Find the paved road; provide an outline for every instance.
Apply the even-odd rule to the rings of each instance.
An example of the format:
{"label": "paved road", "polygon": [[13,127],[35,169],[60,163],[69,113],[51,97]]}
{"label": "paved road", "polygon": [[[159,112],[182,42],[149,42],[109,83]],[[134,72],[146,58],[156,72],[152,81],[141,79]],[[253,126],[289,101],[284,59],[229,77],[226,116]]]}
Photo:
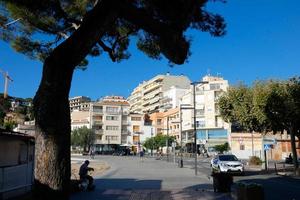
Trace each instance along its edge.
{"label": "paved road", "polygon": [[228,194],[217,194],[213,192],[211,180],[207,174],[200,174],[197,176],[194,175],[194,171],[187,167],[183,168],[179,168],[174,163],[157,160],[153,158],[146,158],[142,161],[139,157],[101,156],[97,156],[94,161],[91,162],[91,166],[100,162],[107,162],[111,167],[111,169],[107,171],[107,173],[100,177],[95,177],[96,190],[92,192],[82,192],[74,194],[71,199],[73,200],[86,199],[92,200],[97,199],[133,199],[150,199],[156,200],[159,199],[172,199],[176,200],[187,199],[224,199],[222,200],[231,199]]}
{"label": "paved road", "polygon": [[[226,194],[216,194],[212,192],[212,182],[210,176],[210,158],[199,158],[198,165],[198,176],[195,176],[194,167],[194,158],[184,158],[184,168],[179,168],[178,165],[173,163],[171,156],[168,163],[164,157],[164,160],[157,160],[154,158],[146,158],[142,161],[137,157],[131,156],[127,157],[115,156],[97,156],[91,164],[96,164],[100,162],[106,162],[112,167],[103,177],[96,177],[96,191],[92,192],[84,192],[78,193],[72,196],[72,200],[85,199],[148,199],[232,199]],[[295,179],[287,177],[278,176],[274,174],[257,172],[258,171],[247,171],[245,176],[234,176],[234,183],[239,181],[260,183],[264,186],[265,194],[265,199],[276,200],[300,200],[300,179]],[[81,157],[77,157],[77,159],[86,159]]]}
{"label": "paved road", "polygon": [[[246,167],[245,176],[234,176],[234,181],[235,183],[239,182],[254,183],[262,184],[264,188],[265,192],[265,199],[276,200],[295,200],[300,199],[300,178],[293,178],[289,177],[279,176],[274,173],[266,172],[261,172],[252,170]],[[210,166],[210,162],[211,158],[201,158],[201,156],[198,160],[198,174],[204,174],[209,175],[211,170]],[[193,170],[195,169],[194,164],[194,158],[184,158],[184,166],[189,168]],[[173,161],[174,157],[170,157],[169,161]],[[163,159],[166,161],[166,158]]]}

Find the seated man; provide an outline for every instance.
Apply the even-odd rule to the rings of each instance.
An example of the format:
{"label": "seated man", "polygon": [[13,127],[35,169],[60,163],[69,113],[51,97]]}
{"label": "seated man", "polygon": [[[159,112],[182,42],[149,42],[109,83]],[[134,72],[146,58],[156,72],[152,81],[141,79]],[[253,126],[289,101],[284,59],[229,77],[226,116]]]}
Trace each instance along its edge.
{"label": "seated man", "polygon": [[88,176],[88,171],[94,171],[94,169],[89,167],[88,168],[89,162],[87,159],[81,166],[79,172],[80,180],[83,181],[86,179],[89,181],[88,188],[92,188],[93,186],[93,177],[89,175]]}

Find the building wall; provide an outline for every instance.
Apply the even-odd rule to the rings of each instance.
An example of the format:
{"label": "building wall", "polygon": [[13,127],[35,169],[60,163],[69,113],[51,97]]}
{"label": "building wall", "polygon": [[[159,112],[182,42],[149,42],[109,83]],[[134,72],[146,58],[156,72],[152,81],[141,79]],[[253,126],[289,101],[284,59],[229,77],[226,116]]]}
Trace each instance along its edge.
{"label": "building wall", "polygon": [[34,149],[33,139],[30,139],[26,136],[5,135],[0,132],[0,199],[7,199],[21,195],[31,190],[31,186],[33,183]]}
{"label": "building wall", "polygon": [[231,152],[239,158],[242,159],[249,159],[250,156],[252,156],[252,140],[253,142],[253,155],[258,157],[263,158],[263,139],[261,134],[259,133],[231,133],[230,136],[230,142]]}
{"label": "building wall", "polygon": [[91,118],[90,113],[89,111],[85,111],[73,110],[75,111],[71,112],[71,130],[73,130],[85,126],[89,128],[91,128]]}
{"label": "building wall", "polygon": [[70,111],[77,110],[81,110],[82,104],[88,102],[92,101],[91,100],[89,97],[81,96],[76,96],[78,97],[73,97],[69,99]]}
{"label": "building wall", "polygon": [[[196,116],[197,138],[197,144],[205,144],[207,147],[223,143],[228,141],[228,136],[231,130],[229,124],[224,122],[220,116],[218,109],[217,101],[220,95],[227,90],[228,86],[228,81],[220,77],[206,76],[201,80],[209,82],[204,84],[199,84],[195,86],[196,94],[195,98],[196,104]],[[186,143],[192,142],[192,140],[194,137],[194,111],[193,107],[194,89],[191,85],[191,89],[182,96],[180,104],[183,105],[187,108],[189,107],[193,109],[182,109],[182,127],[185,137],[184,139]]]}
{"label": "building wall", "polygon": [[185,76],[160,75],[158,75],[147,81],[145,81],[136,88],[134,90],[131,94],[131,95],[128,99],[131,105],[131,112],[146,113],[151,113],[157,111],[161,106],[161,100],[163,97],[163,92],[169,89],[171,88],[169,87],[175,86],[179,88],[188,88],[190,83],[190,80]]}

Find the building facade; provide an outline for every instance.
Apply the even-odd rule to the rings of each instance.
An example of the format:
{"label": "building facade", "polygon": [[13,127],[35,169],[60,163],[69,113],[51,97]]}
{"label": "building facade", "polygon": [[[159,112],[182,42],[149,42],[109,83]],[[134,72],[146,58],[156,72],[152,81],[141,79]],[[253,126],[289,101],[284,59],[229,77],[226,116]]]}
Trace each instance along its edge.
{"label": "building facade", "polygon": [[167,91],[173,86],[180,88],[185,88],[183,89],[189,88],[190,80],[185,76],[179,75],[181,76],[175,76],[167,74],[168,75],[158,75],[149,80],[144,82],[134,89],[130,96],[128,100],[131,106],[130,111],[134,113],[152,113],[158,111],[160,107],[162,107],[163,92]]}
{"label": "building facade", "polygon": [[92,100],[88,97],[84,96],[76,96],[78,97],[74,97],[69,99],[70,111],[79,110],[81,110],[83,102],[84,103],[86,103],[91,101]]}
{"label": "building facade", "polygon": [[71,126],[72,130],[85,126],[93,130],[96,136],[96,139],[94,145],[96,151],[101,152],[114,151],[121,146],[132,147],[132,150],[136,151],[139,144],[143,143],[147,138],[151,137],[151,124],[145,122],[144,118],[144,114],[139,114],[133,113],[132,115],[129,111],[129,104],[127,100],[123,97],[117,96],[107,96],[97,102],[90,102],[86,108],[90,109],[74,110],[71,114]]}
{"label": "building facade", "polygon": [[[195,85],[195,100],[196,104],[195,107],[197,139],[197,144],[206,148],[227,142],[228,142],[228,137],[230,133],[230,128],[229,124],[225,123],[222,119],[220,115],[217,103],[218,99],[228,88],[228,81],[220,77],[206,76],[201,80],[206,83],[202,83]],[[192,144],[194,140],[194,86],[191,86],[190,90],[181,98],[181,106],[185,109],[181,109],[182,117],[183,140],[187,144]]]}
{"label": "building facade", "polygon": [[167,90],[161,94],[164,95],[160,101],[160,106],[159,110],[162,112],[167,111],[165,110],[173,109],[179,107],[180,101],[180,100],[182,97],[189,89],[183,88],[179,88],[175,86],[171,86],[169,90]]}

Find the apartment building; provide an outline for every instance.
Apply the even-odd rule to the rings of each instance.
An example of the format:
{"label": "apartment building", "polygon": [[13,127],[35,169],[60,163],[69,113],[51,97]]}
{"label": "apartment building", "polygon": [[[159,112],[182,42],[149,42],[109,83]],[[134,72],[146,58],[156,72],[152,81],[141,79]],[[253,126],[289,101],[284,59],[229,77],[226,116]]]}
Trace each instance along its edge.
{"label": "apartment building", "polygon": [[152,113],[158,111],[160,107],[162,107],[163,92],[167,91],[173,86],[180,88],[187,89],[190,85],[190,81],[187,77],[182,75],[178,76],[167,74],[165,75],[158,75],[149,80],[144,82],[134,89],[130,96],[128,100],[131,106],[130,111],[134,113]]}
{"label": "apartment building", "polygon": [[[195,85],[196,117],[197,141],[199,145],[201,144],[207,147],[228,142],[228,136],[230,133],[230,128],[228,124],[223,121],[221,117],[219,112],[217,103],[218,99],[223,92],[227,91],[228,87],[228,81],[223,79],[222,77],[217,77],[208,75],[208,76],[203,77],[202,81],[208,82]],[[194,137],[194,109],[182,109],[182,119],[183,139],[185,143],[193,143]],[[194,108],[193,102],[194,96],[193,89],[192,85],[190,89],[181,99],[181,104],[188,107]]]}
{"label": "apartment building", "polygon": [[171,86],[170,89],[167,90],[162,93],[162,98],[160,101],[160,109],[159,107],[160,112],[163,112],[167,110],[172,109],[179,107],[180,101],[180,100],[185,93],[188,92],[189,89],[184,88],[180,88],[176,86]]}
{"label": "apartment building", "polygon": [[142,105],[143,86],[143,84],[139,84],[139,86],[134,89],[130,96],[129,98],[128,96],[128,101],[130,105],[130,111],[133,113],[142,113],[143,108]]}
{"label": "apartment building", "polygon": [[141,146],[145,141],[148,138],[155,136],[155,132],[154,132],[152,127],[151,124],[147,123],[144,118],[145,118],[144,114],[131,113],[129,117],[128,127],[128,131],[130,135],[130,137],[127,137],[127,146],[130,146],[134,152],[139,152]]}
{"label": "apartment building", "polygon": [[170,109],[164,112],[163,113],[163,123],[165,128],[163,130],[163,134],[165,135],[174,136],[177,142],[180,143],[181,138],[180,127],[180,112],[179,108],[172,108],[174,109]]}
{"label": "apartment building", "polygon": [[82,104],[85,103],[89,102],[92,100],[88,97],[84,96],[77,96],[69,99],[70,110],[71,112],[75,110],[81,110]]}
{"label": "apartment building", "polygon": [[129,105],[127,101],[122,97],[116,96],[110,96],[104,98],[98,102],[93,102],[89,103],[89,110],[74,110],[71,114],[71,124],[72,130],[85,126],[92,129],[96,135],[95,146],[95,150],[99,152],[108,151],[113,151],[117,149],[122,146],[130,147],[133,151],[138,152],[141,144],[148,138],[155,136],[155,132],[152,127],[150,123],[145,120],[145,114],[129,113]]}

